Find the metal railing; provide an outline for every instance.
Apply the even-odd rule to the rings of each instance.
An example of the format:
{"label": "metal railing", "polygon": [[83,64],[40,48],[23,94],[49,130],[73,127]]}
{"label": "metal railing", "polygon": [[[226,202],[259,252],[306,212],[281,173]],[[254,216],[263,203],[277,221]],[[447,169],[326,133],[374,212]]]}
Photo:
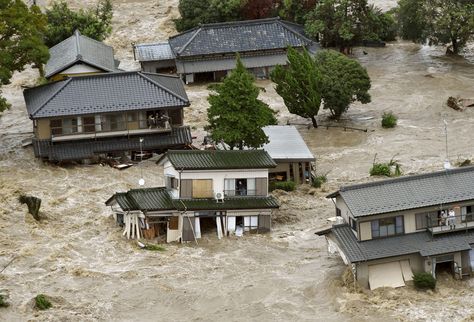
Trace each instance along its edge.
{"label": "metal railing", "polygon": [[436,218],[428,217],[427,222],[428,230],[432,232],[433,234],[454,231],[473,229],[474,227],[474,213],[470,213],[465,215],[443,216],[439,216]]}
{"label": "metal railing", "polygon": [[239,189],[236,189],[232,190],[224,190],[224,195],[229,197],[250,196],[255,196],[257,195],[257,191],[255,190]]}

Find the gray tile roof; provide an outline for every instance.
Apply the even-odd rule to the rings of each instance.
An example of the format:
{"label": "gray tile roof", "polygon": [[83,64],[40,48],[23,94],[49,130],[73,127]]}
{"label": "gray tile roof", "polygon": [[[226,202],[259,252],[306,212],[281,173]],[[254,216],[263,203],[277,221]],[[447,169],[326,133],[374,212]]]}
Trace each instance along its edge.
{"label": "gray tile roof", "polygon": [[161,134],[133,136],[128,137],[124,136],[118,137],[104,138],[92,140],[81,140],[57,143],[53,143],[49,140],[34,140],[33,144],[35,156],[54,161],[59,161],[78,160],[92,158],[98,154],[113,152],[136,150],[140,150],[139,137],[145,138],[141,146],[145,150],[151,150],[162,151],[171,148],[177,149],[182,148],[192,143],[191,131],[189,127],[180,127],[178,128],[173,128],[172,132]]}
{"label": "gray tile roof", "polygon": [[157,43],[139,44],[135,45],[135,49],[136,59],[139,61],[153,61],[166,60],[170,60],[176,58],[168,42],[161,42]]}
{"label": "gray tile roof", "polygon": [[87,76],[74,77],[25,90],[24,95],[27,109],[31,119],[115,112],[189,106],[189,101],[180,78],[175,76],[159,75],[137,72],[118,72],[114,73],[99,74]]}
{"label": "gray tile roof", "polygon": [[45,77],[48,78],[73,65],[78,62],[82,62],[102,70],[110,72],[116,70],[116,63],[114,56],[113,48],[103,43],[82,35],[77,29],[74,34],[70,37],[49,49],[50,57],[45,67]]}
{"label": "gray tile roof", "polygon": [[359,262],[418,253],[420,256],[433,256],[467,250],[471,249],[470,244],[474,244],[474,231],[454,233],[436,236],[432,237],[429,232],[421,232],[385,238],[376,239],[358,242],[349,225],[335,225],[331,230],[335,237],[341,249],[347,257],[350,262]]}
{"label": "gray tile roof", "polygon": [[474,200],[474,167],[459,168],[419,175],[408,176],[392,179],[357,185],[343,187],[338,191],[328,196],[332,198],[340,195],[347,205],[354,217],[358,217],[385,213],[451,203],[469,200]]}
{"label": "gray tile roof", "polygon": [[170,38],[169,42],[176,57],[229,53],[244,52],[263,50],[285,49],[289,46],[296,47],[309,47],[313,42],[302,34],[295,25],[277,18],[209,24],[202,25],[178,35]]}
{"label": "gray tile roof", "polygon": [[276,162],[281,161],[289,161],[293,160],[298,161],[315,161],[314,157],[301,136],[295,126],[267,126],[262,129],[269,138],[269,142],[262,147]]}
{"label": "gray tile roof", "polygon": [[278,208],[279,206],[275,198],[271,197],[227,198],[222,202],[217,203],[215,199],[194,199],[190,200],[178,199],[173,199],[165,187],[154,188],[132,189],[125,193],[116,193],[106,201],[106,205],[110,205],[115,200],[124,211],[131,211],[135,210],[148,211],[161,211],[170,210],[183,211],[206,210],[226,210],[249,209],[269,209]]}
{"label": "gray tile roof", "polygon": [[174,151],[170,150],[157,162],[161,163],[168,159],[175,168],[185,170],[200,170],[223,169],[266,169],[276,167],[276,163],[271,158],[268,153],[262,150],[192,150]]}

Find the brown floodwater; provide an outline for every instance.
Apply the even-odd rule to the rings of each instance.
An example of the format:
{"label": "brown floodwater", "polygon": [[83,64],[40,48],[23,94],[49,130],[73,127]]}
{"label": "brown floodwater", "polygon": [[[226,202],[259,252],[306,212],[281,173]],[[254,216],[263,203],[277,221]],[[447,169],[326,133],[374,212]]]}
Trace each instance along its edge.
{"label": "brown floodwater", "polygon": [[[447,276],[439,281],[437,293],[419,293],[410,288],[359,293],[344,285],[341,278],[345,268],[340,258],[328,255],[324,238],[315,236],[314,231],[328,226],[326,218],[333,216],[333,204],[323,197],[340,185],[369,180],[368,172],[375,156],[380,162],[395,157],[407,174],[440,169],[446,157],[443,119],[448,123],[449,158],[453,164],[458,160],[473,159],[474,109],[459,112],[449,109],[445,103],[449,96],[474,97],[474,75],[473,54],[467,53],[467,59],[445,57],[443,48],[428,47],[397,41],[384,48],[356,48],[355,57],[367,68],[372,81],[372,104],[354,104],[339,123],[330,122],[327,111],[320,112],[319,123],[343,126],[339,128],[307,128],[308,121],[289,114],[270,81],[256,81],[266,91],[260,96],[277,111],[279,123],[294,123],[317,158],[318,173],[328,173],[329,182],[320,192],[304,187],[294,193],[277,195],[282,205],[272,234],[219,240],[211,235],[201,240],[198,245],[166,245],[164,253],[140,251],[134,243],[123,238],[103,202],[115,192],[137,187],[139,178],[145,177],[147,186],[163,185],[162,170],[151,159],[123,171],[97,165],[57,167],[34,159],[31,148],[21,148],[21,141],[31,136],[31,123],[25,110],[21,86],[34,84],[36,73],[30,69],[15,75],[12,84],[2,89],[13,106],[0,119],[0,270],[12,260],[11,264],[0,274],[0,290],[9,295],[10,308],[0,309],[0,321],[82,321],[113,320],[117,321],[196,320],[363,320],[423,320],[442,321],[474,318],[472,281],[457,282]],[[124,1],[115,1],[114,33],[107,41],[116,47],[117,56],[126,68],[134,68],[128,37],[137,42],[160,40],[175,32],[169,19],[177,16],[177,0],[155,1]],[[193,134],[203,137],[207,105],[207,89],[203,84],[186,87],[192,103],[186,112],[186,122],[194,127]],[[42,221],[36,223],[17,200],[19,193],[28,193],[42,198]],[[52,296],[54,308],[39,312],[32,308],[32,298],[40,292]],[[383,111],[392,111],[400,118],[396,129],[385,130],[379,125]],[[368,131],[343,130],[344,125]]]}

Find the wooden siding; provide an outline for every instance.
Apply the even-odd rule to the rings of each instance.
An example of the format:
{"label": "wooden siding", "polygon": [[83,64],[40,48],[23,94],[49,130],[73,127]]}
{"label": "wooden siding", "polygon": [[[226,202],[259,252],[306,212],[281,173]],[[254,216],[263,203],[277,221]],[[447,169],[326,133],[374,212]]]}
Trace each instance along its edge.
{"label": "wooden siding", "polygon": [[180,198],[188,199],[192,198],[193,194],[193,180],[191,179],[181,179],[180,186]]}
{"label": "wooden siding", "polygon": [[267,178],[257,178],[255,179],[256,183],[256,195],[259,196],[267,196],[268,194],[268,182]]}
{"label": "wooden siding", "polygon": [[192,197],[195,198],[213,198],[212,181],[212,179],[199,179],[197,180],[192,180]]}

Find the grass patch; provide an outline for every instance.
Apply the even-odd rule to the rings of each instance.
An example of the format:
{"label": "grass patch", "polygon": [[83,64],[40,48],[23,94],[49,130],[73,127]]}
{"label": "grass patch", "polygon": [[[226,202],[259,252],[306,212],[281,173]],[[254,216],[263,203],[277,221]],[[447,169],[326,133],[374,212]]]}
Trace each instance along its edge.
{"label": "grass patch", "polygon": [[323,184],[327,182],[327,175],[320,175],[318,176],[317,176],[313,179],[312,186],[315,188],[320,188]]}
{"label": "grass patch", "polygon": [[382,116],[382,127],[385,128],[394,128],[397,124],[397,117],[391,112],[384,112],[384,114]]}
{"label": "grass patch", "polygon": [[46,310],[52,307],[52,304],[47,298],[44,294],[40,294],[35,297],[35,305],[37,309],[42,310]]}
{"label": "grass patch", "polygon": [[163,252],[161,251],[166,251],[166,247],[165,249],[163,246],[155,244],[146,244],[144,248],[143,249],[151,251],[158,251]]}
{"label": "grass patch", "polygon": [[5,296],[1,294],[0,295],[0,307],[8,307],[10,305],[7,301]]}
{"label": "grass patch", "polygon": [[384,163],[380,163],[376,162],[374,157],[374,162],[371,169],[370,168],[369,174],[372,176],[378,176],[397,177],[402,175],[401,165],[397,161],[392,158],[389,162]]}
{"label": "grass patch", "polygon": [[275,190],[277,189],[287,191],[294,191],[296,188],[296,183],[292,181],[282,181],[280,182],[272,182],[270,186],[271,190]]}
{"label": "grass patch", "polygon": [[415,273],[413,277],[414,285],[417,289],[429,289],[434,290],[436,286],[436,279],[429,273],[425,272],[421,272],[419,273]]}

